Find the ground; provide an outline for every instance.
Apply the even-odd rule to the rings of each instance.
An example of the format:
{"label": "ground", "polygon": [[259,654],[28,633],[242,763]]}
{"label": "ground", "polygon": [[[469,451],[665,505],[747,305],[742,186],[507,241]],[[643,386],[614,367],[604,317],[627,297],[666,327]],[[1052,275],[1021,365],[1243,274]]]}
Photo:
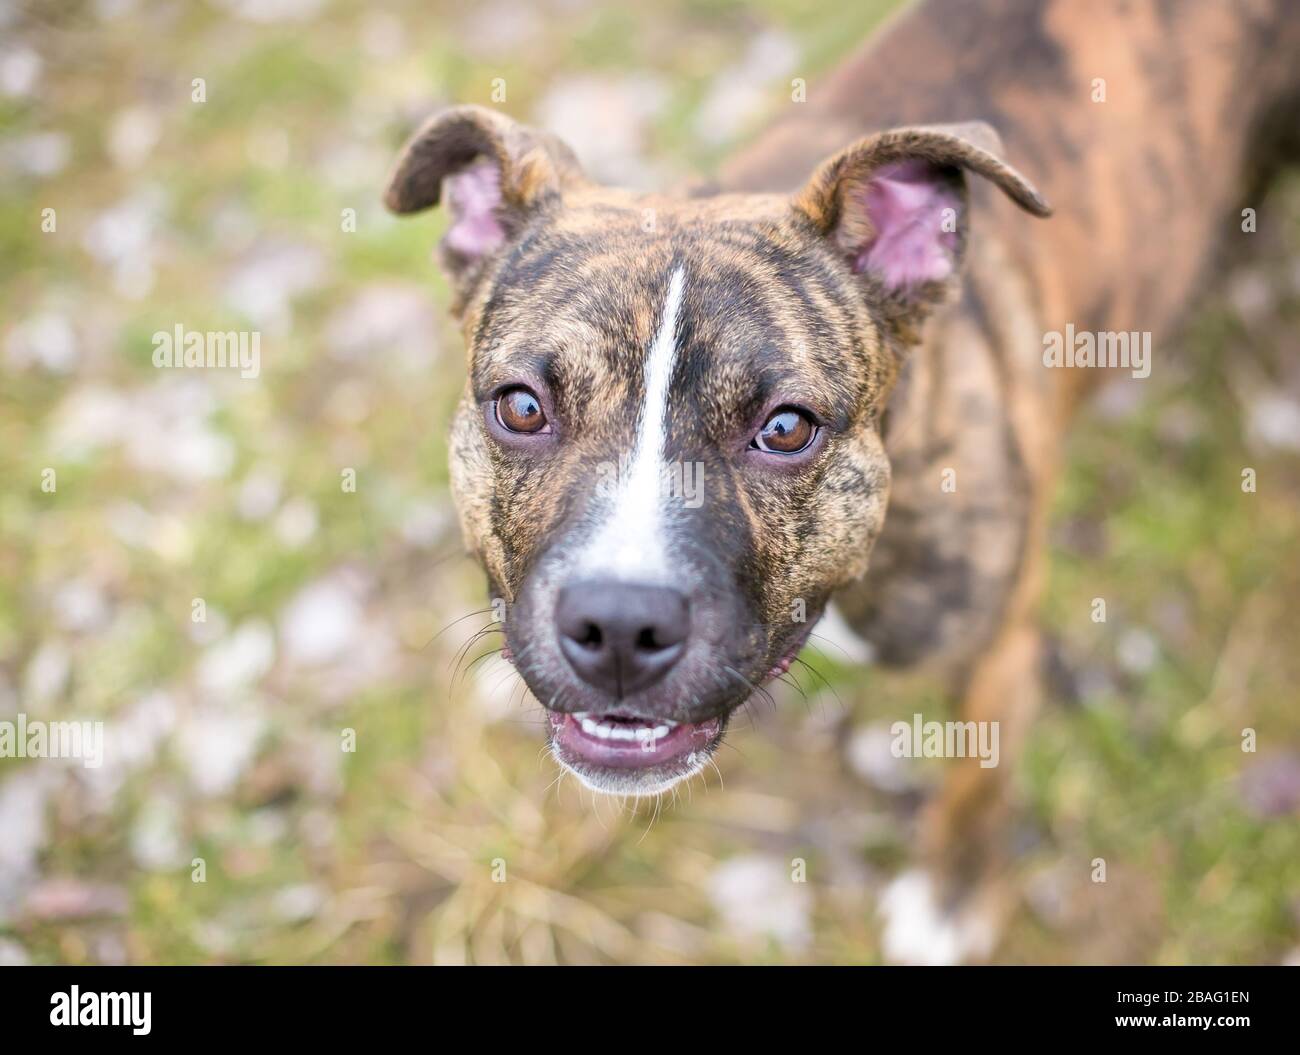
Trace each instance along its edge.
{"label": "ground", "polygon": [[[880,889],[909,864],[916,809],[943,763],[897,761],[887,751],[889,722],[948,711],[934,684],[849,663],[832,648],[806,650],[797,680],[737,719],[715,771],[653,808],[597,799],[555,773],[538,707],[474,631],[488,620],[480,577],[462,553],[447,492],[446,423],[463,378],[462,346],[446,319],[447,289],[428,260],[442,220],[394,221],[378,203],[395,148],[423,115],[449,100],[491,104],[561,130],[601,179],[662,186],[703,172],[789,99],[791,77],[815,80],[889,12],[886,4],[668,2],[635,10],[565,2],[546,6],[226,0],[203,5],[107,1],[0,8],[0,644],[0,718],[104,720],[106,764],[0,758],[0,962],[877,962]],[[995,956],[1001,962],[1276,962],[1300,959],[1300,615],[1300,354],[1300,180],[1291,177],[1259,204],[1257,232],[1228,259],[1180,335],[1157,344],[1151,379],[1110,383],[1075,428],[1054,520],[1048,602],[1050,698],[1021,771],[1016,871],[1022,904]],[[153,335],[175,328],[260,331],[260,375],[155,368]]]}

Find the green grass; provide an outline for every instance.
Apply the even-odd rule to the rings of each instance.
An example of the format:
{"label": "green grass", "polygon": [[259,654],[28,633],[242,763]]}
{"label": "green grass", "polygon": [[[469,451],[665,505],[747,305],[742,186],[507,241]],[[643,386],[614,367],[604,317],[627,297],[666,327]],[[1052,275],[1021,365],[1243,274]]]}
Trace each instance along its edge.
{"label": "green grass", "polygon": [[[590,800],[541,757],[537,710],[516,693],[503,718],[484,708],[452,670],[473,619],[431,642],[447,622],[484,605],[480,575],[463,559],[447,492],[446,425],[463,381],[460,338],[448,321],[427,334],[428,361],[414,369],[383,347],[349,361],[329,351],[330,320],[369,284],[421,284],[443,319],[448,293],[428,259],[442,220],[392,221],[377,205],[388,162],[423,107],[447,100],[487,102],[492,77],[508,79],[510,113],[525,117],[553,84],[578,75],[653,71],[668,88],[664,108],[646,127],[646,154],[681,175],[708,168],[726,148],[701,144],[691,123],[718,70],[737,60],[757,28],[786,32],[802,52],[799,76],[827,68],[893,6],[694,0],[654,9],[600,7],[547,18],[527,40],[495,49],[466,39],[466,16],[451,4],[399,5],[398,52],[368,56],[363,42],[381,33],[367,4],[340,2],[301,26],[236,24],[202,5],[91,30],[92,14],[30,37],[47,61],[39,96],[0,103],[0,137],[55,130],[68,135],[73,160],[53,177],[10,179],[0,203],[0,341],[36,312],[60,312],[76,326],[79,358],[72,373],[0,364],[0,711],[124,721],[151,691],[169,694],[175,727],[108,792],[62,769],[44,796],[45,839],[13,905],[0,904],[0,935],[35,962],[791,961],[873,962],[879,958],[875,891],[910,859],[915,803],[868,788],[839,757],[832,729],[951,707],[933,684],[805,655],[832,688],[801,672],[802,689],[737,721],[716,774],[653,817]],[[1045,623],[1081,698],[1053,696],[1033,732],[1020,775],[1023,904],[998,955],[1015,961],[1278,961],[1297,945],[1300,833],[1293,819],[1249,810],[1241,784],[1258,761],[1296,750],[1299,477],[1294,456],[1247,445],[1240,373],[1281,380],[1300,301],[1292,288],[1250,323],[1217,293],[1161,355],[1139,406],[1120,416],[1088,411],[1074,434],[1057,507]],[[143,465],[119,442],[73,459],[54,445],[72,397],[91,388],[138,395],[159,383],[149,359],[155,329],[234,328],[228,283],[259,244],[304,245],[324,262],[321,280],[291,301],[292,326],[266,336],[259,382],[214,381],[210,415],[181,415],[231,447],[225,476],[189,480]],[[255,618],[275,623],[302,588],[334,576],[358,578],[363,619],[391,648],[371,669],[360,642],[326,669],[278,661],[254,682],[212,699],[197,680],[207,642],[188,620],[193,597],[206,599],[216,637]],[[811,941],[797,947],[726,931],[709,890],[718,865],[738,855],[808,862]],[[95,218],[148,185],[159,189],[153,288],[132,298],[84,245]],[[181,731],[244,706],[266,719],[247,766],[216,795],[197,786]],[[39,919],[22,907],[34,881],[104,883],[125,892],[127,912]],[[1255,259],[1276,277],[1300,258],[1300,185],[1280,187]],[[113,119],[130,104],[153,107],[159,142],[136,169],[115,165],[105,140]],[[271,468],[279,478],[277,510],[261,520],[241,516],[239,493],[252,470]],[[89,581],[108,611],[89,628],[60,621],[59,590]],[[35,657],[54,644],[66,653],[70,676],[47,700],[26,696]],[[1149,669],[1122,664],[1125,635],[1139,629],[1157,642]],[[250,134],[284,133],[283,165],[251,161]],[[171,864],[149,863],[139,846],[164,832],[181,848]],[[412,541],[412,511],[429,506],[444,525],[425,544]],[[314,510],[315,533],[295,540],[286,506]],[[33,766],[0,759],[0,789]],[[208,78],[209,102],[189,102],[191,77]],[[1257,468],[1260,492],[1241,494],[1240,469]],[[40,233],[39,211],[58,208],[58,233]],[[43,467],[58,467],[58,493],[39,490]],[[1245,726],[1258,730],[1259,754],[1240,751]],[[357,493],[340,490],[340,469],[358,469]],[[358,232],[340,231],[341,209],[358,209]],[[1088,881],[1094,857],[1108,864],[1106,885]],[[338,750],[342,729],[357,731],[356,753]],[[207,861],[206,883],[190,882],[192,858]],[[1097,596],[1109,602],[1104,625],[1088,615]],[[492,882],[493,860],[505,860],[510,880]],[[932,786],[942,767],[927,763],[919,781]],[[776,82],[770,110],[789,94]]]}

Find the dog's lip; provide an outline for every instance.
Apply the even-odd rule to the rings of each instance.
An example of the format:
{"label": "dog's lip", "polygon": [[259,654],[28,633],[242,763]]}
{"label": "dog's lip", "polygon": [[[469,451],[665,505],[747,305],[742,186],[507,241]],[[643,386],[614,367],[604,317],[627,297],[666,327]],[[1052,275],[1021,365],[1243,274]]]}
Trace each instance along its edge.
{"label": "dog's lip", "polygon": [[776,679],[786,672],[793,663],[807,642],[813,628],[813,621],[808,621],[800,630],[783,656],[768,672],[764,680],[769,681]]}
{"label": "dog's lip", "polygon": [[699,722],[673,722],[665,719],[628,717],[615,712],[589,712],[563,713],[548,711],[553,745],[564,761],[587,767],[615,769],[653,769],[690,760],[691,756],[707,750],[720,738],[724,722],[720,716]]}

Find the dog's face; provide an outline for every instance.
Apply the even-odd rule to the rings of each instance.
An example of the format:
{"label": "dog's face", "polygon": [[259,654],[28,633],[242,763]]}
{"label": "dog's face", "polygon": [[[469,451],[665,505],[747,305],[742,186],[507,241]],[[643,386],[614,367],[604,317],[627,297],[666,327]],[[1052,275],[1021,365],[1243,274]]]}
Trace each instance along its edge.
{"label": "dog's face", "polygon": [[865,141],[826,162],[798,196],[732,195],[678,200],[603,189],[586,182],[564,145],[488,111],[463,107],[436,118],[409,143],[389,186],[389,207],[405,213],[435,204],[445,190],[453,215],[442,249],[469,347],[469,379],[453,428],[452,478],[466,539],[484,566],[494,596],[505,599],[507,652],[549,716],[555,757],[594,789],[625,794],[655,794],[704,767],[732,712],[794,659],[834,588],[862,574],[884,517],[890,476],[881,433],[884,399],[921,318],[954,279],[965,240],[962,165],[990,176],[1028,209],[1046,211],[1032,187],[975,142],[985,129],[904,131]]}

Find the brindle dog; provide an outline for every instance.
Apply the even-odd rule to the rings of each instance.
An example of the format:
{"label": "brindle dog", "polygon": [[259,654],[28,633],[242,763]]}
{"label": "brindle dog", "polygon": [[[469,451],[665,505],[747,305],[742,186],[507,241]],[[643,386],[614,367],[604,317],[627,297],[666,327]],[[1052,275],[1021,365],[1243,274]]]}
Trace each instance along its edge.
{"label": "brindle dog", "polygon": [[716,190],[682,197],[594,186],[560,140],[475,106],[438,114],[406,144],[385,199],[400,214],[446,202],[452,216],[440,250],[469,349],[469,380],[453,426],[452,476],[465,536],[506,608],[507,652],[550,717],[553,754],[592,788],[653,795],[705,766],[735,708],[792,660],[831,597],[886,663],[929,661],[952,673],[964,720],[999,722],[1002,765],[956,762],[922,829],[924,868],[900,877],[885,895],[885,951],[895,959],[936,961],[988,955],[1004,900],[1000,883],[1008,781],[1038,700],[1036,607],[1043,577],[1045,519],[1067,419],[1097,371],[1044,367],[1045,332],[1146,330],[1166,338],[1235,218],[1295,136],[1300,26],[1284,0],[1167,3],[1004,0],[980,4],[927,3],[911,9],[724,169]]}

